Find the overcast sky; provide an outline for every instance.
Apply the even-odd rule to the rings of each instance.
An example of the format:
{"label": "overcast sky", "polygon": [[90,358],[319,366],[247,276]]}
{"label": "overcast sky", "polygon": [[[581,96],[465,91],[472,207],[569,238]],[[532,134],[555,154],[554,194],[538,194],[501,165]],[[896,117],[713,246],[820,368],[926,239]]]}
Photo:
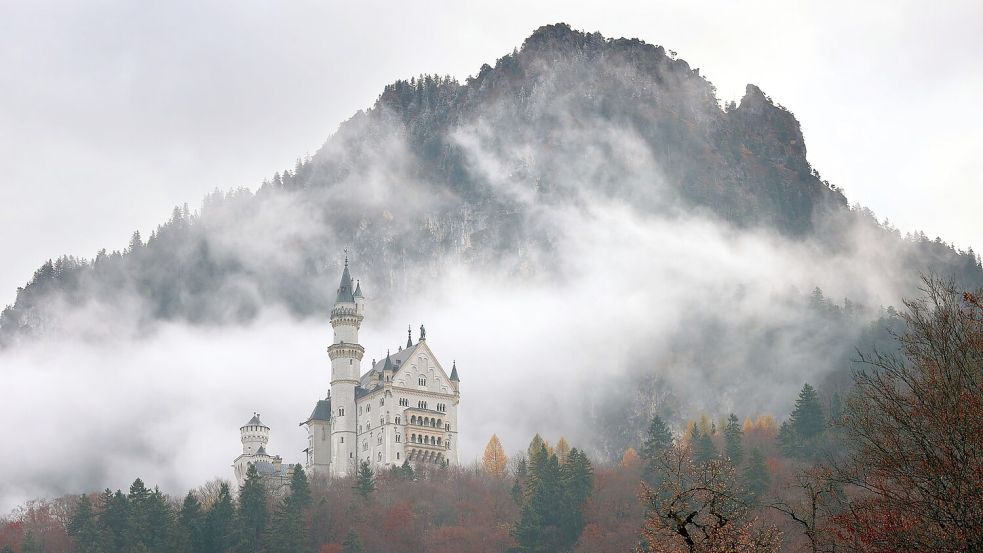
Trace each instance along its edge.
{"label": "overcast sky", "polygon": [[316,149],[348,116],[370,105],[386,83],[423,72],[449,74],[462,79],[516,47],[538,26],[561,21],[611,37],[637,37],[675,51],[715,84],[722,100],[739,99],[750,81],[794,112],[803,126],[810,160],[822,175],[904,231],[921,229],[963,248],[983,249],[983,180],[979,166],[983,144],[983,2],[813,2],[695,2],[691,0],[627,2],[493,2],[343,3],[320,0],[258,1],[0,0],[0,303],[9,303],[40,262],[63,253],[91,257],[100,248],[121,249],[135,228],[147,234],[181,202],[194,206],[213,188],[250,187]]}

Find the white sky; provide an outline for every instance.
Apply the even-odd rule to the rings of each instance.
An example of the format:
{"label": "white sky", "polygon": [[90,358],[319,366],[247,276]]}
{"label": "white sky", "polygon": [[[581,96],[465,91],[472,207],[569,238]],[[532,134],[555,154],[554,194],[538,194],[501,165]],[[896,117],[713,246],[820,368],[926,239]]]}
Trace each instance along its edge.
{"label": "white sky", "polygon": [[539,25],[563,21],[610,37],[633,36],[674,50],[716,84],[722,100],[738,99],[750,81],[794,112],[802,124],[812,162],[822,175],[904,231],[920,229],[963,247],[983,248],[983,178],[978,166],[983,145],[983,2],[750,1],[696,2],[691,0],[578,3],[567,1],[468,3],[463,2],[353,3],[295,0],[289,2],[190,0],[154,3],[118,0],[0,0],[0,305],[13,301],[14,291],[44,259],[66,253],[91,257],[100,248],[121,249],[134,229],[149,233],[180,202],[197,206],[203,194],[216,187],[251,186],[315,149],[354,111],[369,106],[387,82],[421,73],[448,73],[462,79],[516,47]]}

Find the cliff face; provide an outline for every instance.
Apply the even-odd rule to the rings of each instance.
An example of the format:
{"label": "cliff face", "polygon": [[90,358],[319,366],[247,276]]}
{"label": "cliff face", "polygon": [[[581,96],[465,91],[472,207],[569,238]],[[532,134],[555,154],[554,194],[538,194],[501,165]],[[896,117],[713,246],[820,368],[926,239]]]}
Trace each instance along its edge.
{"label": "cliff face", "polygon": [[[560,24],[539,28],[516,50],[461,83],[448,77],[424,76],[388,85],[371,108],[345,122],[314,157],[275,177],[253,193],[242,190],[209,196],[198,213],[180,209],[145,242],[137,239],[126,252],[101,253],[92,261],[64,257],[41,268],[0,317],[0,344],[15,342],[19,337],[64,327],[64,315],[83,305],[111,313],[125,310],[136,327],[162,319],[216,323],[249,320],[265,306],[282,306],[300,317],[328,310],[341,248],[353,248],[355,268],[383,303],[389,291],[413,288],[416,279],[452,261],[512,272],[550,272],[553,245],[567,230],[557,210],[606,202],[624,203],[643,217],[699,213],[739,228],[765,227],[795,241],[822,234],[830,248],[849,247],[840,240],[857,221],[841,192],[821,181],[808,162],[804,140],[795,117],[751,84],[740,102],[721,108],[713,85],[688,65],[661,48],[636,39],[609,39]],[[956,268],[980,282],[977,264],[936,243],[929,258],[935,269]],[[919,243],[898,247],[914,269],[910,281],[925,267]]]}

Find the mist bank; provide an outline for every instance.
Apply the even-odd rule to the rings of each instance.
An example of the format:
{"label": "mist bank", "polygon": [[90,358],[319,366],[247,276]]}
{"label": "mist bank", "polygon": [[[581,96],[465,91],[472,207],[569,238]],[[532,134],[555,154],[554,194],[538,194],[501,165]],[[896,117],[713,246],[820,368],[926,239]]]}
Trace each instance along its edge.
{"label": "mist bank", "polygon": [[[890,279],[877,279],[861,259],[822,255],[822,245],[786,239],[772,232],[748,232],[702,217],[651,219],[637,217],[630,206],[598,203],[554,212],[572,232],[555,243],[556,270],[523,275],[510,270],[478,270],[464,262],[419,277],[416,293],[378,297],[371,278],[363,280],[369,308],[362,334],[367,358],[378,358],[404,341],[406,324],[427,325],[429,343],[444,362],[455,359],[462,379],[461,454],[465,464],[476,459],[491,433],[497,433],[510,453],[523,449],[529,435],[539,433],[555,441],[561,435],[582,444],[598,460],[619,458],[625,447],[637,446],[646,418],[658,411],[678,427],[701,414],[737,413],[740,417],[787,414],[802,382],[837,383],[831,375],[848,374],[851,350],[882,312],[880,302],[894,296]],[[137,474],[176,494],[215,477],[229,478],[231,461],[240,450],[237,429],[252,412],[259,411],[274,430],[269,449],[289,462],[301,461],[306,436],[298,424],[328,388],[330,364],[323,352],[332,335],[327,317],[298,318],[284,309],[267,308],[246,324],[222,327],[182,322],[159,323],[145,332],[126,334],[102,310],[76,311],[72,324],[90,331],[68,339],[39,338],[0,352],[0,362],[11,399],[0,407],[0,418],[20,421],[4,442],[9,451],[28,451],[27,459],[6,455],[0,466],[6,475],[0,494],[5,509],[30,498],[126,486]],[[831,319],[829,303],[814,304],[813,289],[819,284],[829,297],[857,297],[850,314]],[[336,284],[338,274],[326,278],[325,289]]]}

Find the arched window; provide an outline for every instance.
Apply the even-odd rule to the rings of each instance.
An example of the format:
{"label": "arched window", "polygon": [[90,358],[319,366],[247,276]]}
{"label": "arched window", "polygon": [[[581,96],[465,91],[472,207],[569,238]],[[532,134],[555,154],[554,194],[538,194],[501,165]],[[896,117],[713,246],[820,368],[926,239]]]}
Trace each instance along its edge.
{"label": "arched window", "polygon": [[422,376],[418,379],[418,382],[419,386],[426,386],[426,378]]}
{"label": "arched window", "polygon": [[401,417],[397,415],[395,418],[395,424],[397,424],[397,425],[401,423]]}
{"label": "arched window", "polygon": [[378,461],[382,461],[382,451],[378,452],[378,457],[377,455]]}
{"label": "arched window", "polygon": [[338,416],[343,416],[345,415],[345,411],[344,408],[339,408],[338,411]]}
{"label": "arched window", "polygon": [[395,437],[395,441],[396,443],[400,443],[401,441],[401,436],[400,434],[396,434]]}

